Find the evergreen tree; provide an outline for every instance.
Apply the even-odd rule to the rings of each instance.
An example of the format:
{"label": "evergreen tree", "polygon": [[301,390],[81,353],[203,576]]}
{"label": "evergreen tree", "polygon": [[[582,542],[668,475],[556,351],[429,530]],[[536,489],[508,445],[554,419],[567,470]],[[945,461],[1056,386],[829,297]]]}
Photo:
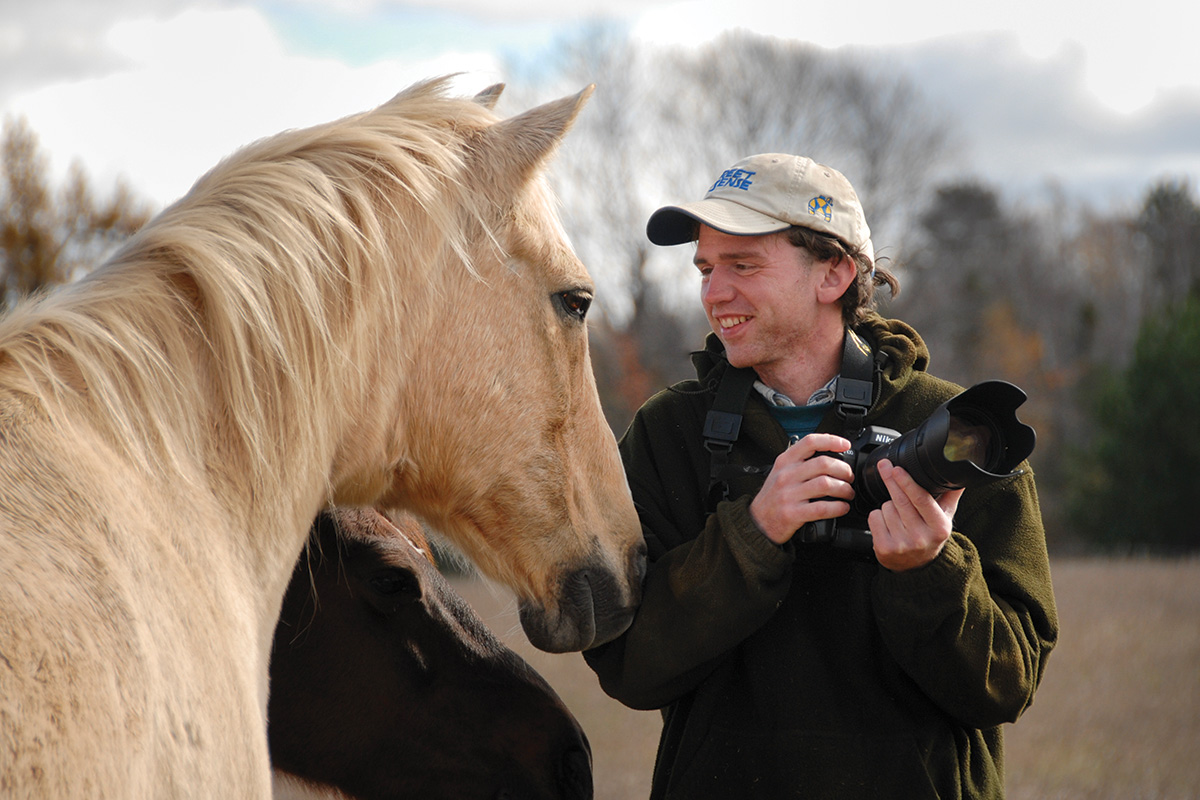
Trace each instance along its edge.
{"label": "evergreen tree", "polygon": [[1076,491],[1072,505],[1073,520],[1084,537],[1108,549],[1172,553],[1200,550],[1200,527],[1195,523],[1193,503],[1200,490],[1200,294],[1194,294],[1160,314],[1147,316],[1140,330],[1133,359],[1126,369],[1101,379],[1093,396],[1092,415],[1095,427],[1093,445],[1076,463]]}

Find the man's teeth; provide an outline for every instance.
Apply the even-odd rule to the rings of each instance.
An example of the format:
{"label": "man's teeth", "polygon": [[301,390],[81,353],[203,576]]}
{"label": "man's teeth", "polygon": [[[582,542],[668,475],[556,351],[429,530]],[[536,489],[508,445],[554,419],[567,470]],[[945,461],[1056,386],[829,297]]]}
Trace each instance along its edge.
{"label": "man's teeth", "polygon": [[735,317],[728,317],[719,319],[719,323],[723,329],[727,329],[744,322],[748,320],[749,316],[737,316]]}

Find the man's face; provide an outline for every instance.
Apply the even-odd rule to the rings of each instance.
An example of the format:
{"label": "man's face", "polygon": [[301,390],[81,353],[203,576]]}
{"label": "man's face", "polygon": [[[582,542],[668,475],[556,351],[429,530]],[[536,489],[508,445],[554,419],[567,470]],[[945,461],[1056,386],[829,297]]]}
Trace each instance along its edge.
{"label": "man's face", "polygon": [[759,236],[732,236],[701,225],[694,262],[701,275],[701,299],[711,327],[724,344],[730,363],[737,367],[753,367],[768,384],[772,373],[788,371],[793,361],[811,346],[819,308],[816,291],[822,272],[806,250],[793,246],[782,233]]}

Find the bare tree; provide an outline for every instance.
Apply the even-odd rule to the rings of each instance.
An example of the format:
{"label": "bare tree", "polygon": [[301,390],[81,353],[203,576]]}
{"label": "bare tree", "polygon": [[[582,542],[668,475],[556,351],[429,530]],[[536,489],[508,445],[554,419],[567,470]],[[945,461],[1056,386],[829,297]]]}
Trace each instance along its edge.
{"label": "bare tree", "polygon": [[955,134],[949,124],[934,117],[914,84],[906,77],[882,70],[872,70],[862,65],[852,65],[834,70],[832,95],[838,101],[833,113],[838,122],[838,130],[830,158],[845,174],[854,176],[853,182],[869,213],[869,221],[881,246],[880,252],[902,254],[905,234],[914,221],[916,211],[931,189],[931,180],[935,171],[955,148]]}
{"label": "bare tree", "polygon": [[7,306],[17,298],[53,284],[68,282],[97,264],[118,243],[143,225],[151,215],[148,208],[137,200],[124,184],[119,184],[111,198],[100,202],[94,197],[86,175],[78,163],[72,164],[65,184],[57,194],[51,189],[47,176],[47,158],[40,150],[37,138],[25,120],[6,120],[0,148],[0,303]]}
{"label": "bare tree", "polygon": [[540,91],[547,94],[594,83],[598,89],[553,167],[552,177],[562,204],[562,218],[573,243],[599,284],[596,312],[592,317],[593,360],[604,405],[613,428],[620,431],[651,391],[687,376],[687,351],[695,347],[706,325],[692,293],[685,301],[671,295],[688,289],[677,280],[668,280],[654,270],[663,264],[644,234],[646,221],[657,200],[665,194],[663,163],[653,155],[667,148],[663,137],[677,134],[652,122],[661,112],[653,87],[661,81],[661,61],[651,51],[629,39],[622,28],[596,22],[579,37],[560,44],[554,70]]}
{"label": "bare tree", "polygon": [[[655,49],[629,38],[621,28],[596,24],[579,37],[560,43],[553,69],[544,74],[546,93],[593,82],[599,88],[554,167],[555,184],[564,206],[564,222],[577,249],[601,286],[602,324],[634,342],[640,375],[658,376],[665,382],[688,375],[686,352],[698,346],[706,326],[697,301],[698,284],[681,253],[650,246],[644,233],[648,215],[661,204],[700,198],[721,169],[756,151],[801,153],[843,169],[859,189],[874,231],[877,249],[886,251],[888,230],[899,230],[897,221],[916,207],[947,144],[948,123],[924,104],[914,86],[880,66],[801,43],[742,32],[728,33],[701,47]],[[630,343],[621,344],[628,365]]]}
{"label": "bare tree", "polygon": [[1136,222],[1140,242],[1146,252],[1151,280],[1145,299],[1148,310],[1180,301],[1189,295],[1200,294],[1200,209],[1193,200],[1189,183],[1185,181],[1161,181],[1150,188]]}

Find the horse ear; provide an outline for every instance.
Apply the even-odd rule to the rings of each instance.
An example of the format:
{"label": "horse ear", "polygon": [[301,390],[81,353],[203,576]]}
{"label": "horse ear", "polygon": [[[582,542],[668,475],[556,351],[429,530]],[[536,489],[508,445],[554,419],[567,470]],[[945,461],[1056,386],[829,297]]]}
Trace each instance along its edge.
{"label": "horse ear", "polygon": [[474,96],[474,100],[489,110],[494,110],[498,100],[505,87],[505,83],[499,83],[491,85]]}
{"label": "horse ear", "polygon": [[477,167],[488,176],[496,187],[521,186],[542,168],[573,123],[595,88],[593,83],[577,94],[544,104],[518,115],[495,123],[482,131],[473,148]]}

